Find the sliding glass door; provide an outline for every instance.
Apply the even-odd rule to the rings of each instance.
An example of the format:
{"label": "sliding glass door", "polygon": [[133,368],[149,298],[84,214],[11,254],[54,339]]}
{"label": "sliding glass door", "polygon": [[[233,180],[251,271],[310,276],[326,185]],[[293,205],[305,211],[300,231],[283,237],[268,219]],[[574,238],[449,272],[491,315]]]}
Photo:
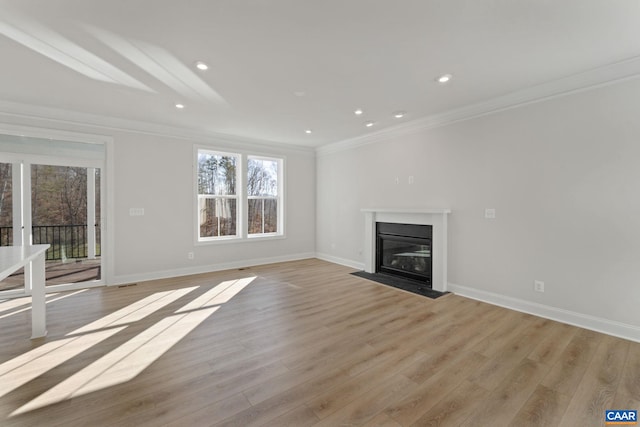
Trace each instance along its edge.
{"label": "sliding glass door", "polygon": [[101,262],[99,218],[100,206],[97,188],[99,184],[100,169],[79,167],[32,164],[31,169],[31,238],[33,244],[49,244],[50,247],[46,254],[46,286],[88,282],[100,280]]}
{"label": "sliding glass door", "polygon": [[[76,155],[65,157],[36,155],[27,153],[5,153],[0,151],[0,246],[28,244],[50,244],[46,253],[46,286],[61,289],[102,283],[102,202],[102,159],[78,158],[78,150],[68,150],[69,145],[73,148],[80,143],[64,143],[66,151]],[[19,271],[0,282],[0,295],[30,292],[25,288],[24,271]],[[30,138],[28,142],[34,141],[41,143],[38,139]],[[3,141],[0,135],[0,149]]]}

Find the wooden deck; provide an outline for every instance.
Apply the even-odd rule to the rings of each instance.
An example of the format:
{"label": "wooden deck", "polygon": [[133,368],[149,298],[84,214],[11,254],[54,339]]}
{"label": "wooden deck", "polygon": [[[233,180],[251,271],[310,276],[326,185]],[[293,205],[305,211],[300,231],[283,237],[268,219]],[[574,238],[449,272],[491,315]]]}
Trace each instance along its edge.
{"label": "wooden deck", "polygon": [[29,299],[0,301],[0,426],[329,426],[603,426],[605,409],[640,409],[640,344],[452,295],[432,300],[349,275],[354,270],[315,259],[142,283],[126,287],[96,288],[48,296],[48,337],[30,341]]}
{"label": "wooden deck", "polygon": [[[46,261],[46,286],[72,283],[77,283],[100,279],[100,258],[92,260],[84,259],[61,261]],[[21,270],[0,282],[0,291],[16,289],[21,289],[24,285],[24,272]]]}

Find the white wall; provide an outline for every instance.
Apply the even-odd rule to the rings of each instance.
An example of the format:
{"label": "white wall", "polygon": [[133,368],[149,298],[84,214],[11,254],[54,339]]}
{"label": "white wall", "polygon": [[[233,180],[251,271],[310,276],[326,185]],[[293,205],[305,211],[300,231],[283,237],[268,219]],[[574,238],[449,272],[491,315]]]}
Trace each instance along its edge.
{"label": "white wall", "polygon": [[[315,155],[308,151],[275,149],[256,147],[257,152],[285,156],[286,189],[285,239],[232,243],[194,244],[193,143],[137,134],[134,141],[125,141],[122,135],[116,138],[115,146],[116,246],[116,277],[134,279],[137,275],[144,276],[150,272],[167,271],[163,276],[179,273],[184,269],[188,271],[203,271],[218,268],[252,265],[263,262],[313,256],[315,249],[314,223],[315,219]],[[130,207],[144,207],[145,215],[141,217],[129,216]],[[235,149],[228,144],[211,142],[209,147],[230,150]],[[194,252],[195,260],[187,260],[187,254],[190,250]]]}
{"label": "white wall", "polygon": [[[353,265],[362,263],[364,216],[359,209],[370,207],[444,207],[452,209],[449,226],[449,281],[452,287],[473,296],[535,312],[543,312],[597,329],[615,325],[623,327],[614,333],[630,336],[640,331],[640,122],[640,81],[634,80],[536,103],[433,129],[420,131],[338,152],[321,151],[317,160],[317,250],[321,256]],[[546,293],[534,293],[532,282],[537,279],[546,282]],[[484,208],[496,208],[496,220],[484,219]],[[415,184],[408,185],[408,176],[414,176]]]}
{"label": "white wall", "polygon": [[[104,208],[109,216],[107,234],[113,233],[112,250],[104,252],[112,255],[112,262],[108,267],[109,284],[115,284],[272,262],[313,256],[315,249],[315,155],[313,151],[284,146],[269,146],[211,139],[200,137],[189,139],[66,123],[60,119],[52,120],[10,114],[0,111],[0,123],[35,129],[105,135],[114,139],[107,156],[112,170],[106,170],[111,202]],[[221,244],[194,244],[194,181],[193,177],[194,145],[233,150],[285,157],[286,191],[285,239]],[[144,208],[145,216],[128,216],[131,207]],[[187,252],[194,252],[195,260],[187,259]]]}

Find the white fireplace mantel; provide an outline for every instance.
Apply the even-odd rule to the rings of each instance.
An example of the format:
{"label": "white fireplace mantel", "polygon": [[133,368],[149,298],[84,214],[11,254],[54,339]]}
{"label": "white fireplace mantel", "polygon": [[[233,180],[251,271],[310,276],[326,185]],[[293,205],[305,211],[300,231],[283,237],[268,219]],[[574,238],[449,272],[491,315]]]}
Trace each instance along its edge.
{"label": "white fireplace mantel", "polygon": [[375,273],[376,229],[376,222],[383,222],[426,225],[432,225],[433,229],[432,245],[432,288],[438,291],[445,292],[447,288],[447,216],[452,210],[445,208],[366,208],[361,210],[365,215],[364,270],[370,273]]}

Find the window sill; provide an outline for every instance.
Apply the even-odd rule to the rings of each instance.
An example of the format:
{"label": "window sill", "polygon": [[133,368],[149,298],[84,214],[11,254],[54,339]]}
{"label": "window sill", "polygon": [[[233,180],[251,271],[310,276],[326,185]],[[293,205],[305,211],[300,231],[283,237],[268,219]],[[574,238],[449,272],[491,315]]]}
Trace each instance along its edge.
{"label": "window sill", "polygon": [[247,241],[256,241],[271,240],[275,240],[284,239],[286,235],[282,234],[278,234],[274,233],[275,234],[265,234],[249,236],[244,240]]}
{"label": "window sill", "polygon": [[237,244],[254,242],[276,240],[281,240],[287,237],[283,234],[273,234],[269,235],[260,235],[244,237],[226,237],[213,240],[199,240],[194,244],[197,246],[202,246],[224,244],[232,244],[237,243]]}

